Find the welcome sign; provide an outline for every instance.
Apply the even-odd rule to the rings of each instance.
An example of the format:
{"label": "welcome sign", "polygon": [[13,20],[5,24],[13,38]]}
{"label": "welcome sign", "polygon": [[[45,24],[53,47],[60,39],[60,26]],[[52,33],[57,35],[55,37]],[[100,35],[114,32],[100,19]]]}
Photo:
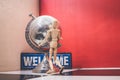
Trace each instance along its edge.
{"label": "welcome sign", "polygon": [[[30,70],[34,68],[40,63],[41,63],[45,55],[44,53],[21,53],[21,70]],[[71,53],[58,53],[57,56],[57,60],[59,60],[61,64],[62,65],[67,69],[71,69],[72,67],[72,60]],[[52,57],[52,61],[55,61],[53,59]]]}

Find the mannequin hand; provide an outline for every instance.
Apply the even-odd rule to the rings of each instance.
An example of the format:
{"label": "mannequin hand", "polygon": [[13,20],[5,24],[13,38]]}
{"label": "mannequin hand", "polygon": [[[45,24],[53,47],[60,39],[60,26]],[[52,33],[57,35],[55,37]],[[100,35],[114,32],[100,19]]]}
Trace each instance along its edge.
{"label": "mannequin hand", "polygon": [[42,45],[38,44],[38,48],[42,47],[40,46]]}

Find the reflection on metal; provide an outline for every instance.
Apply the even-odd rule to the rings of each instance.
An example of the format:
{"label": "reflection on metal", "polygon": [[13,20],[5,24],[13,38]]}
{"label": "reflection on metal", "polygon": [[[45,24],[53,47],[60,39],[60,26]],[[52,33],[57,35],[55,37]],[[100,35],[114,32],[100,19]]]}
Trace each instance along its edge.
{"label": "reflection on metal", "polygon": [[25,35],[26,39],[28,43],[34,50],[42,52],[48,52],[49,47],[49,43],[48,42],[44,43],[46,44],[44,45],[40,48],[38,48],[38,44],[42,42],[41,41],[45,38],[47,31],[48,29],[49,31],[49,25],[51,24],[56,20],[58,20],[54,18],[54,17],[46,15],[40,16],[36,18],[36,16],[35,18],[32,14],[28,15],[32,17],[32,18],[30,22],[28,24],[26,28]]}

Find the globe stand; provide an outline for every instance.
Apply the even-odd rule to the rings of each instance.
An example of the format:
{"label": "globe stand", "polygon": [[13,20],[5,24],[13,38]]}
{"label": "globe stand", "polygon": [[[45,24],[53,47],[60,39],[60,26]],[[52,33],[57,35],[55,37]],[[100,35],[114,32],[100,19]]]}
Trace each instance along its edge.
{"label": "globe stand", "polygon": [[37,73],[45,73],[50,69],[48,59],[48,53],[45,53],[44,57],[41,63],[38,64],[32,71],[32,72]]}

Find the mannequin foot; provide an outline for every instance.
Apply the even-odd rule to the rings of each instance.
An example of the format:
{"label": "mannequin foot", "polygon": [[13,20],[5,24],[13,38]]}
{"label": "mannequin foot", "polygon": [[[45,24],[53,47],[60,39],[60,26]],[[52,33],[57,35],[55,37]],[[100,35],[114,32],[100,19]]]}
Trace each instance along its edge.
{"label": "mannequin foot", "polygon": [[45,73],[50,74],[56,72],[53,70],[49,70]]}
{"label": "mannequin foot", "polygon": [[63,65],[60,69],[60,74],[62,74],[64,67]]}

